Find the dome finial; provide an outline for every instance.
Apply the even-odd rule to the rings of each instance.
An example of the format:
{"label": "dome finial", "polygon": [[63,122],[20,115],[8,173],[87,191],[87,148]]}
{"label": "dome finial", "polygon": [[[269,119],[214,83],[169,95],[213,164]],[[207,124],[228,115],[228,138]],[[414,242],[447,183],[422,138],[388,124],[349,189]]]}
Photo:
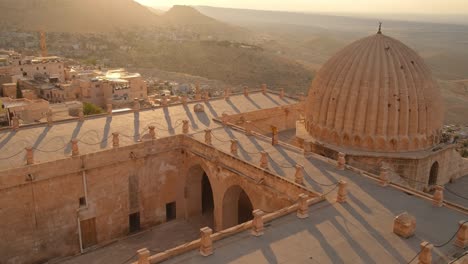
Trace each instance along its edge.
{"label": "dome finial", "polygon": [[382,22],[379,22],[379,28],[377,34],[382,34],[381,30]]}

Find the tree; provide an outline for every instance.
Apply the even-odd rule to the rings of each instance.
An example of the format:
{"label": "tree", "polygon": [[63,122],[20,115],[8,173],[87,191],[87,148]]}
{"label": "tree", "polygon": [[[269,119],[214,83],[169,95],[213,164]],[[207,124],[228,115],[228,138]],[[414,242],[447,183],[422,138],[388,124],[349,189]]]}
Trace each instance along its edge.
{"label": "tree", "polygon": [[21,89],[19,84],[19,80],[16,85],[16,98],[18,99],[23,98],[22,90]]}
{"label": "tree", "polygon": [[95,105],[91,103],[83,102],[83,111],[84,115],[93,115],[97,114],[104,113],[104,110],[98,106]]}

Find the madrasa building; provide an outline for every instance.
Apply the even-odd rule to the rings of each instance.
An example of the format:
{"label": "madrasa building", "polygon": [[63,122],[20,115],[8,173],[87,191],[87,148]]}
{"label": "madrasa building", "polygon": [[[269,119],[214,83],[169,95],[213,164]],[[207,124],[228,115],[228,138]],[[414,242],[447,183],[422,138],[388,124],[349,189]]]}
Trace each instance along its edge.
{"label": "madrasa building", "polygon": [[242,93],[225,92],[223,97],[211,98],[199,91],[195,100],[189,102],[185,96],[176,104],[163,103],[159,108],[142,109],[137,99],[131,110],[86,117],[56,122],[49,115],[46,123],[21,126],[16,119],[9,128],[0,131],[0,263],[223,263],[465,263],[468,243],[468,204],[467,200],[468,162],[455,151],[453,144],[441,141],[443,108],[439,92],[425,63],[416,53],[400,42],[379,33],[353,43],[332,57],[318,73],[306,99],[286,95],[284,90],[272,91],[263,84],[259,90],[245,88]]}

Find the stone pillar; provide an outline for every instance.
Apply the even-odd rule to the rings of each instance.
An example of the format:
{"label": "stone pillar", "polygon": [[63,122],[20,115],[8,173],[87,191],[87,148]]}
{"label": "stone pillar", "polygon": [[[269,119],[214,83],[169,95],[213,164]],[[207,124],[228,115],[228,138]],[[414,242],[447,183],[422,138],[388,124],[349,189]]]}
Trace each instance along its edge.
{"label": "stone pillar", "polygon": [[227,100],[228,100],[230,96],[229,89],[227,88],[225,89],[224,90],[224,99]]}
{"label": "stone pillar", "polygon": [[200,100],[201,98],[201,92],[198,84],[196,84],[195,93],[195,100]]}
{"label": "stone pillar", "polygon": [[152,139],[154,139],[152,140],[156,139],[156,137],[155,126],[150,126],[148,127],[149,131],[149,134],[151,138]]}
{"label": "stone pillar", "polygon": [[183,122],[182,129],[183,134],[187,134],[189,131],[189,122],[190,121],[186,120],[181,121]]}
{"label": "stone pillar", "polygon": [[267,85],[266,84],[262,84],[261,88],[262,92],[262,94],[266,95],[267,91]]}
{"label": "stone pillar", "polygon": [[404,212],[399,215],[395,217],[393,227],[393,232],[398,235],[404,238],[408,238],[414,235],[416,226],[416,221],[415,217],[411,215],[406,212]]}
{"label": "stone pillar", "polygon": [[140,105],[139,100],[138,98],[134,98],[133,107],[133,111],[138,112],[140,109]]}
{"label": "stone pillar", "polygon": [[222,123],[224,126],[227,125],[228,121],[228,115],[225,113],[223,113],[222,116]]}
{"label": "stone pillar", "polygon": [[17,130],[19,127],[19,119],[15,114],[12,118],[11,124],[12,128],[12,129]]}
{"label": "stone pillar", "polygon": [[284,89],[282,88],[281,88],[279,93],[279,97],[280,99],[284,99],[285,95]]}
{"label": "stone pillar", "polygon": [[181,98],[182,104],[185,105],[186,105],[188,100],[187,97],[188,96],[183,95]]}
{"label": "stone pillar", "polygon": [[213,254],[212,238],[211,237],[212,233],[212,229],[208,227],[205,227],[200,229],[201,240],[200,245],[200,254],[203,256],[208,256]]}
{"label": "stone pillar", "polygon": [[46,113],[46,117],[48,126],[52,126],[53,124],[53,115],[51,110],[48,110]]}
{"label": "stone pillar", "polygon": [[306,157],[310,157],[312,154],[312,142],[309,140],[305,140],[303,144],[304,152],[304,156]]}
{"label": "stone pillar", "polygon": [[113,147],[119,147],[119,133],[117,132],[113,132],[112,134],[113,138],[112,139]]}
{"label": "stone pillar", "polygon": [[264,234],[264,226],[263,217],[264,213],[262,210],[258,209],[257,209],[252,212],[253,215],[252,228],[251,234],[258,237]]}
{"label": "stone pillar", "polygon": [[343,180],[340,180],[338,184],[339,186],[338,193],[336,201],[339,203],[343,203],[346,202],[347,198],[347,191],[346,186],[347,188],[347,182]]}
{"label": "stone pillar", "polygon": [[437,185],[436,187],[435,185],[435,191],[433,197],[433,206],[440,207],[444,206],[443,205],[444,199],[443,190],[445,189],[441,186]]}
{"label": "stone pillar", "polygon": [[28,165],[32,165],[34,163],[33,148],[31,147],[27,147],[25,148],[26,152],[26,164]]}
{"label": "stone pillar", "polygon": [[80,108],[78,111],[78,118],[80,122],[84,121],[84,117],[83,108]]}
{"label": "stone pillar", "polygon": [[264,151],[261,151],[260,154],[261,154],[260,163],[260,167],[264,169],[266,169],[268,166],[268,153]]}
{"label": "stone pillar", "polygon": [[466,221],[460,221],[459,224],[459,229],[457,233],[456,239],[454,243],[456,247],[464,248],[468,246],[468,221],[464,220]]}
{"label": "stone pillar", "polygon": [[236,139],[231,139],[231,154],[236,155],[237,157],[238,153],[238,140]]}
{"label": "stone pillar", "polygon": [[149,250],[147,248],[143,248],[137,251],[138,259],[138,264],[150,264],[149,258],[150,254]]}
{"label": "stone pillar", "polygon": [[209,92],[207,91],[205,91],[204,94],[204,102],[208,102],[210,98],[209,96]]}
{"label": "stone pillar", "polygon": [[246,97],[250,95],[249,94],[248,88],[249,87],[245,86],[243,88],[244,97],[245,95]]}
{"label": "stone pillar", "polygon": [[384,187],[388,186],[389,183],[388,174],[389,169],[388,168],[385,164],[382,164],[381,168],[380,166],[380,182],[379,182],[382,187]]}
{"label": "stone pillar", "polygon": [[303,219],[308,217],[308,206],[307,201],[308,197],[307,195],[302,193],[302,194],[299,195],[298,205],[297,216],[298,218]]}
{"label": "stone pillar", "polygon": [[212,144],[211,135],[212,137],[211,132],[212,132],[211,129],[205,129],[205,143],[209,145],[210,145]]}
{"label": "stone pillar", "polygon": [[111,103],[108,103],[107,106],[107,112],[108,116],[112,116],[112,113],[113,107]]}
{"label": "stone pillar", "polygon": [[246,121],[245,124],[245,134],[248,136],[254,135],[252,133],[252,122],[250,121]]}
{"label": "stone pillar", "polygon": [[304,185],[304,167],[301,165],[298,164],[294,167],[296,167],[295,177],[295,181],[297,184]]}
{"label": "stone pillar", "polygon": [[272,145],[277,145],[279,140],[278,139],[278,128],[274,126],[270,127],[272,128]]}
{"label": "stone pillar", "polygon": [[420,254],[419,252],[419,256],[418,260],[419,260],[418,264],[431,264],[432,262],[432,253],[433,245],[426,241],[424,241],[420,244],[421,250]]}
{"label": "stone pillar", "polygon": [[163,96],[161,100],[161,104],[163,107],[167,107],[168,103],[166,96]]}
{"label": "stone pillar", "polygon": [[72,156],[78,156],[79,154],[78,140],[76,138],[71,140]]}
{"label": "stone pillar", "polygon": [[345,154],[341,152],[338,153],[337,166],[338,170],[343,170],[345,169],[345,165],[346,161],[345,158]]}

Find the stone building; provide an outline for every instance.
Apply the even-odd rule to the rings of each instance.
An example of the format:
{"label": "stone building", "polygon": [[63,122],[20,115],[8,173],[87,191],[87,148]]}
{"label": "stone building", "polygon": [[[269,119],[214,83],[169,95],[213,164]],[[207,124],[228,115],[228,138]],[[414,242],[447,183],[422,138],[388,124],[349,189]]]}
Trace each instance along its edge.
{"label": "stone building", "polygon": [[[182,98],[180,103],[145,109],[136,100],[131,110],[61,121],[14,127],[0,130],[0,257],[0,263],[42,263],[47,261],[65,263],[180,263],[189,261],[193,263],[280,263],[409,263],[413,258],[423,263],[452,261],[461,256],[468,241],[468,224],[462,220],[468,215],[468,204],[465,198],[467,177],[454,178],[454,185],[438,186],[433,195],[421,192],[387,176],[385,170],[373,171],[359,169],[351,150],[368,150],[366,144],[353,149],[344,139],[337,144],[347,155],[319,155],[318,140],[325,140],[316,133],[313,105],[319,103],[314,96],[315,84],[333,72],[325,74],[321,71],[306,100],[285,95],[284,90],[272,91],[262,84],[261,89],[244,88],[243,93],[233,94],[226,90],[223,97],[198,99],[192,101]],[[417,150],[415,158],[419,163],[419,152],[430,146],[425,137],[438,136],[438,121],[436,117],[421,136],[406,132],[411,139],[419,137],[418,144],[396,143],[397,149],[393,150],[391,140],[378,146],[402,159],[398,148],[407,149],[410,157]],[[370,37],[369,47],[381,56],[379,48],[403,49],[400,44],[382,35]],[[468,166],[460,158],[459,174],[468,175]],[[440,144],[441,152],[433,151],[439,156],[447,152],[448,146]],[[303,139],[303,148],[288,143],[300,142],[296,136],[296,124],[298,137]],[[373,70],[356,67],[360,74]],[[420,61],[413,57],[415,63],[420,67]]]}
{"label": "stone building", "polygon": [[61,82],[65,81],[65,73],[64,64],[61,58],[56,56],[51,56],[47,57],[29,57],[15,58],[17,57],[11,59],[11,74],[25,78],[33,79],[36,75],[43,75]]}
{"label": "stone building", "polygon": [[305,106],[305,120],[297,124],[297,135],[300,144],[309,150],[331,158],[336,158],[339,152],[346,154],[348,164],[370,171],[379,171],[383,165],[400,176],[409,184],[418,189],[429,189],[437,184],[444,184],[462,176],[464,163],[456,149],[456,145],[441,142],[444,109],[441,94],[429,68],[417,53],[400,42],[380,32],[352,43],[340,51],[324,64],[313,81]]}

